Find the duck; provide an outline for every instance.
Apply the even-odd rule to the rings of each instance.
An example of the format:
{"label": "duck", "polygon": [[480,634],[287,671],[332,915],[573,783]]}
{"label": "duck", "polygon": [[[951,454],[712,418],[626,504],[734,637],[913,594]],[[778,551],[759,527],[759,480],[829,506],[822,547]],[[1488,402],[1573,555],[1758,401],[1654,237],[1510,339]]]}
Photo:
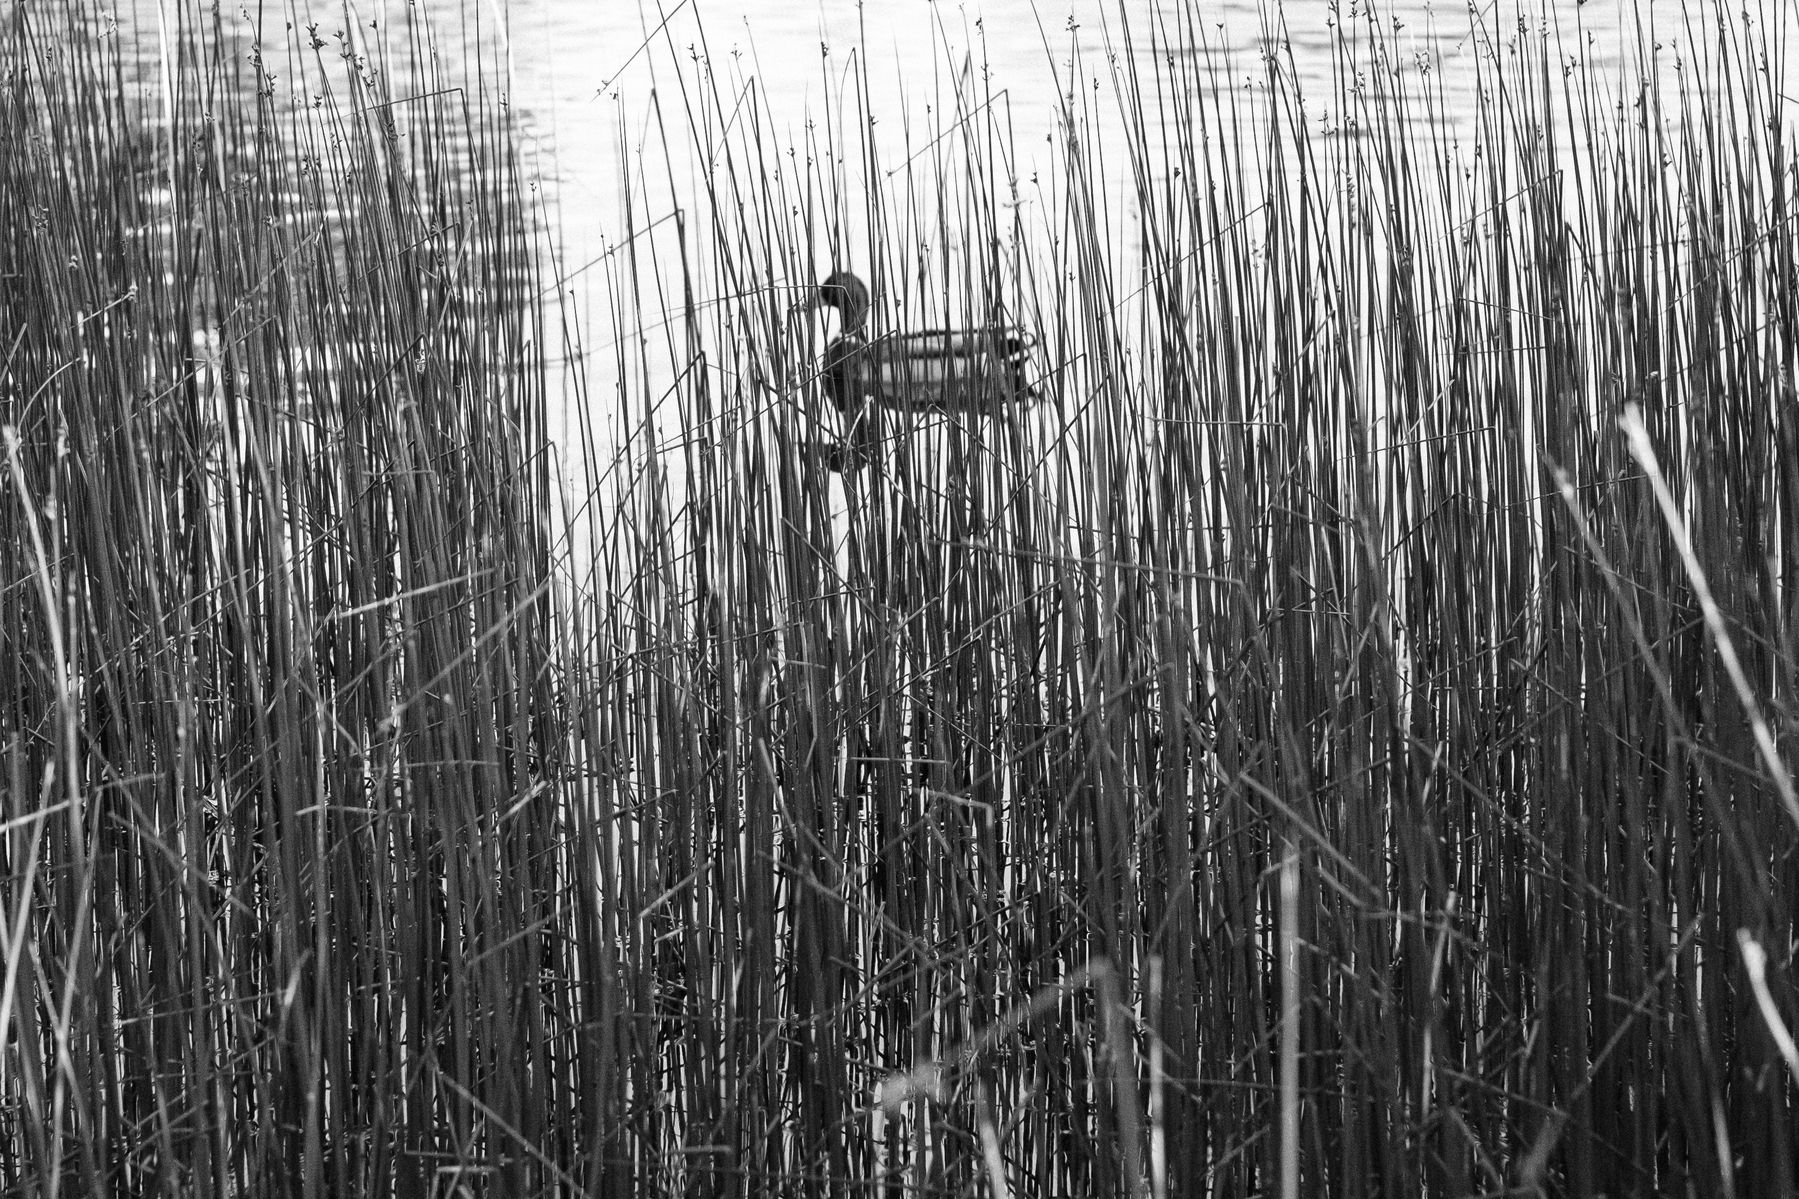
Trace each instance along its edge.
{"label": "duck", "polygon": [[825,347],[817,373],[823,391],[846,421],[843,443],[824,452],[828,468],[839,472],[868,465],[878,453],[878,424],[872,410],[918,413],[989,415],[1039,398],[1026,375],[1036,338],[1021,328],[1003,325],[871,335],[867,329],[871,305],[869,287],[854,273],[838,268],[796,306],[796,313],[835,309],[839,317],[838,333]]}

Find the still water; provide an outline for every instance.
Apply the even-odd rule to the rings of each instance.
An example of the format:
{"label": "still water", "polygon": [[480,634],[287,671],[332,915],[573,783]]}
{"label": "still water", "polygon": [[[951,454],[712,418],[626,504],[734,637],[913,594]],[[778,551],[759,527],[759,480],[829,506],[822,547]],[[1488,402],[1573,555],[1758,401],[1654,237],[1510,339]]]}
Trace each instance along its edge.
{"label": "still water", "polygon": [[[607,0],[512,0],[506,33],[515,106],[547,150],[546,169],[556,178],[572,259],[595,247],[617,217],[619,156],[650,138],[653,103],[696,58],[728,64],[762,90],[775,139],[798,144],[806,124],[830,104],[842,107],[856,65],[864,67],[876,140],[889,162],[906,159],[905,125],[943,95],[946,74],[969,62],[984,72],[983,89],[1002,96],[1025,172],[1054,139],[1069,71],[1077,59],[1092,72],[1123,53],[1124,25],[1130,25],[1142,56],[1145,31],[1172,16],[1155,0],[899,0],[883,4],[774,0]],[[1479,57],[1525,26],[1560,38],[1568,56],[1608,81],[1623,82],[1640,35],[1662,44],[1658,60],[1672,63],[1682,49],[1677,7],[1598,0],[1554,0],[1529,6],[1397,0],[1377,8],[1389,54],[1412,88],[1428,83],[1443,118],[1472,119]],[[1268,55],[1279,56],[1321,124],[1329,122],[1337,39],[1362,16],[1348,0],[1292,0],[1270,5],[1251,0],[1207,0],[1198,7],[1212,78],[1251,97],[1266,88]]]}
{"label": "still water", "polygon": [[[884,4],[775,0],[512,0],[494,44],[564,240],[563,299],[581,314],[585,365],[602,379],[612,372],[604,311],[618,285],[596,266],[624,237],[626,196],[635,186],[629,228],[637,230],[692,203],[698,192],[691,147],[679,145],[687,128],[684,89],[708,72],[732,88],[753,92],[761,141],[781,149],[801,147],[830,114],[866,109],[874,151],[883,163],[909,165],[970,91],[994,104],[1016,156],[1008,164],[1016,179],[1054,171],[1074,74],[1104,83],[1078,106],[1102,131],[1087,140],[1103,160],[1090,166],[1116,189],[1108,201],[1125,258],[1131,243],[1130,165],[1123,138],[1105,126],[1118,118],[1114,70],[1151,89],[1175,86],[1230,90],[1239,119],[1250,125],[1266,118],[1271,59],[1307,102],[1307,121],[1326,131],[1339,121],[1331,105],[1342,87],[1344,30],[1358,50],[1348,59],[1369,70],[1367,9],[1344,0],[1296,0],[1270,5],[1251,0],[897,0]],[[1677,8],[1603,0],[1473,4],[1399,0],[1376,9],[1392,86],[1411,96],[1427,90],[1438,144],[1452,149],[1473,132],[1477,88],[1520,35],[1549,40],[1609,95],[1623,96],[1645,47],[1659,71],[1672,69],[1685,52]],[[1202,62],[1175,85],[1150,56],[1147,33],[1195,13],[1203,24],[1179,37]],[[768,286],[801,288],[807,279],[773,277]],[[819,274],[832,265],[830,251],[818,251]],[[1150,107],[1170,98],[1150,95],[1138,102]]]}
{"label": "still water", "polygon": [[[1078,97],[1095,175],[1115,188],[1104,200],[1125,259],[1133,236],[1129,154],[1117,132],[1119,75],[1148,89],[1134,103],[1149,111],[1173,99],[1156,89],[1199,87],[1229,98],[1253,145],[1256,122],[1267,120],[1271,60],[1307,102],[1305,120],[1325,133],[1343,131],[1333,103],[1355,73],[1381,69],[1366,46],[1371,23],[1381,30],[1388,87],[1430,99],[1411,110],[1429,116],[1434,147],[1454,155],[1473,132],[1479,88],[1515,41],[1547,38],[1563,61],[1610,97],[1626,98],[1641,60],[1669,82],[1691,50],[1679,3],[1562,0],[1382,3],[1373,19],[1358,0],[891,0],[886,4],[781,0],[294,0],[292,6],[246,7],[220,14],[236,36],[258,40],[271,61],[295,61],[284,41],[340,39],[395,74],[406,55],[383,53],[382,42],[427,24],[448,78],[479,73],[482,89],[502,96],[525,141],[525,159],[558,233],[557,294],[574,329],[563,354],[599,384],[583,402],[589,411],[608,407],[604,383],[619,367],[618,277],[606,260],[634,232],[700,208],[701,175],[718,167],[692,140],[689,109],[701,84],[720,89],[705,100],[776,155],[844,137],[844,114],[867,113],[848,138],[865,137],[880,161],[907,169],[974,97],[995,116],[1009,144],[1006,170],[1017,180],[1055,173],[1076,76],[1103,85]],[[163,5],[136,5],[113,18],[132,48],[127,69],[148,94],[156,88]],[[1148,47],[1148,32],[1186,19],[1202,22],[1176,38],[1197,67],[1169,75]],[[773,290],[801,288],[810,280],[775,263],[756,282]],[[633,247],[666,259],[670,239],[660,234]],[[581,405],[570,403],[558,438],[567,444]],[[678,279],[683,265],[657,261],[650,275]],[[643,382],[656,392],[669,372],[647,365]],[[665,291],[639,310],[670,312]],[[871,252],[865,241],[847,266],[861,268]],[[407,81],[389,77],[393,95],[409,95]],[[814,255],[817,273],[829,268],[829,250]],[[1788,0],[1765,0],[1784,13]]]}

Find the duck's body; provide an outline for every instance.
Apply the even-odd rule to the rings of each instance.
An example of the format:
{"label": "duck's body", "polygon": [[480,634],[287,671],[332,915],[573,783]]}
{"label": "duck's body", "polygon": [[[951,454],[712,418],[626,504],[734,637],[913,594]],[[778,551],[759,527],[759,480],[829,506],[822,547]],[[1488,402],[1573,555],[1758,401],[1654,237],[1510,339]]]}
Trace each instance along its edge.
{"label": "duck's body", "polygon": [[[1026,376],[1033,339],[1022,330],[1005,326],[986,326],[973,329],[884,334],[871,338],[866,331],[870,295],[859,277],[840,270],[826,279],[802,308],[836,308],[841,318],[839,334],[827,345],[821,362],[820,379],[823,391],[845,417],[850,460],[860,466],[873,457],[876,436],[868,415],[869,406],[900,412],[935,412],[972,415],[990,414],[1037,397]],[[831,465],[838,470],[844,465],[840,451]]]}
{"label": "duck's body", "polygon": [[842,410],[849,411],[868,401],[894,411],[935,411],[976,415],[992,412],[1012,403],[1035,397],[1025,377],[1030,342],[1016,331],[984,330],[887,334],[871,341],[860,333],[844,333],[826,347],[822,377],[827,395]]}

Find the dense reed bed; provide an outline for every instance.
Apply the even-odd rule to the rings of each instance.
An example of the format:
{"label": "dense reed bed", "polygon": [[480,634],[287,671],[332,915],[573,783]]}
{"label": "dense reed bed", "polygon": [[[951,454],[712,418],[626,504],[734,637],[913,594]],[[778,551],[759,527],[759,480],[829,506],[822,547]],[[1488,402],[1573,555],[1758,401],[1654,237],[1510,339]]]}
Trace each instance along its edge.
{"label": "dense reed bed", "polygon": [[[527,1076],[548,1069],[542,968],[560,895],[554,833],[561,737],[548,528],[550,496],[532,219],[502,113],[485,90],[433,77],[422,30],[314,32],[291,59],[235,37],[196,7],[169,9],[169,41],[143,65],[90,10],[6,6],[0,106],[0,292],[5,480],[0,512],[6,785],[0,1177],[14,1194],[322,1195],[430,1190],[435,1171],[494,1161],[484,1130],[504,1125],[567,1162],[584,1129],[550,1126]],[[516,1161],[492,1175],[505,1193],[527,1193]],[[413,76],[390,94],[389,63]]]}
{"label": "dense reed bed", "polygon": [[[1503,16],[1470,25],[1485,87],[1472,113],[1452,115],[1431,74],[1395,73],[1381,23],[1345,10],[1333,93],[1302,98],[1277,47],[1254,97],[1217,78],[1193,8],[1111,26],[1105,61],[1083,61],[1045,20],[1065,99],[1054,169],[1027,175],[978,65],[943,69],[930,125],[890,162],[853,87],[791,148],[766,120],[750,68],[701,44],[658,78],[660,125],[619,167],[632,221],[608,258],[600,328],[561,313],[565,353],[546,354],[540,298],[560,283],[490,81],[440,77],[425,27],[322,43],[277,71],[190,13],[162,56],[161,110],[139,110],[102,30],[8,9],[0,152],[0,564],[5,773],[0,1174],[9,1193],[534,1195],[1787,1195],[1795,1183],[1793,670],[1795,162],[1782,111],[1790,11],[1675,13],[1680,86],[1600,80],[1557,38]],[[884,327],[1016,321],[1040,335],[1037,404],[986,418],[882,417],[878,461],[841,477],[823,465],[840,420],[818,396],[819,331],[787,310],[834,263],[869,277]],[[565,493],[546,437],[559,357],[585,364]]]}

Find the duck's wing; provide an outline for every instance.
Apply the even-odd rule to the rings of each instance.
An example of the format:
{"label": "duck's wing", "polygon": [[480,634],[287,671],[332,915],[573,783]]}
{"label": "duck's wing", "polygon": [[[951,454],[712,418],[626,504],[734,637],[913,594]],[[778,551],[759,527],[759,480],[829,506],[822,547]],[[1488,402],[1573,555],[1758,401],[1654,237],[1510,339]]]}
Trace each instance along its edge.
{"label": "duck's wing", "polygon": [[1012,404],[1034,400],[1038,395],[1029,383],[1030,353],[1036,339],[1022,329],[995,326],[966,330],[941,330],[885,336],[871,347],[876,400],[890,407],[967,412],[992,412]]}
{"label": "duck's wing", "polygon": [[1025,353],[1037,343],[1033,335],[1020,328],[1009,326],[984,326],[968,329],[934,330],[890,335],[881,339],[883,346],[893,346],[906,354],[939,357],[975,357],[997,355],[1007,356]]}

